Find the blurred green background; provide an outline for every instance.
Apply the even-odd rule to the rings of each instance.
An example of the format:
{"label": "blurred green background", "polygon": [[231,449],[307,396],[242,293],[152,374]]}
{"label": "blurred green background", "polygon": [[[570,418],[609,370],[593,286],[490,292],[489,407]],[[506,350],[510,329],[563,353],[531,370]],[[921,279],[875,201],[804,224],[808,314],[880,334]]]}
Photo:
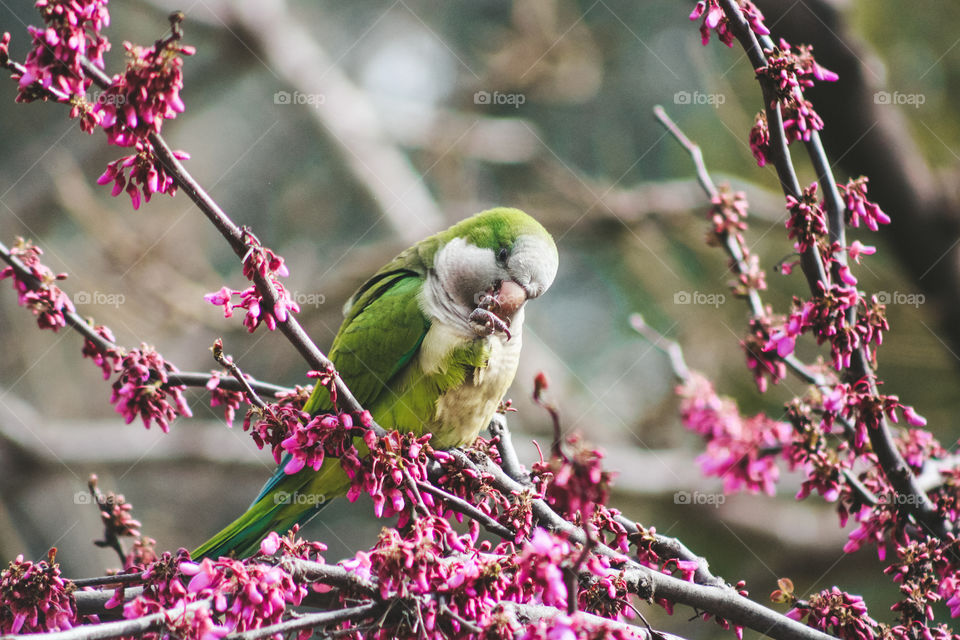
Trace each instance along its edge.
{"label": "blurred green background", "polygon": [[[215,0],[185,6],[159,1],[113,3],[107,71],[123,68],[123,39],[147,45],[165,33],[169,10],[184,9],[186,41],[198,49],[184,64],[186,113],[163,128],[169,143],[192,154],[187,167],[238,224],[249,225],[263,242],[286,258],[304,326],[325,350],[338,326],[341,305],[363,278],[418,238],[491,205],[518,206],[543,221],[559,243],[562,266],[553,290],[528,308],[524,361],[514,386],[512,423],[524,463],[537,460],[530,438],[549,439],[549,418],[529,401],[534,374],[544,370],[566,431],[577,431],[608,452],[609,466],[620,473],[615,502],[629,517],[683,540],[731,583],[743,577],[759,602],[787,575],[803,595],[835,584],[865,596],[875,618],[888,621],[895,596],[871,550],[847,557],[832,509],[815,499],[794,503],[799,480],[787,474],[778,497],[731,496],[719,507],[677,504],[676,491],[718,492],[718,481],[700,478],[694,461],[701,444],[678,423],[666,357],[629,329],[632,311],[683,345],[688,361],[749,410],[781,417],[783,402],[804,389],[794,378],[760,396],[746,370],[739,340],[746,332],[747,308],[728,294],[725,256],[704,244],[706,200],[693,179],[691,160],[652,118],[659,103],[702,148],[714,178],[746,190],[753,205],[747,240],[768,270],[790,253],[775,173],[756,167],[746,141],[761,98],[740,48],[702,47],[689,2],[531,1],[268,2]],[[840,81],[811,94],[826,122],[824,142],[840,181],[865,173],[893,224],[880,235],[857,229],[852,236],[880,249],[857,273],[862,287],[903,303],[888,306],[892,328],[878,357],[885,390],[916,406],[946,447],[955,445],[960,334],[957,172],[960,125],[954,106],[960,94],[959,5],[935,0],[914,12],[891,0],[761,4],[774,35],[814,44],[819,63],[840,73]],[[121,423],[97,369],[79,358],[81,340],[73,332],[41,332],[4,283],[0,305],[0,557],[41,556],[54,544],[67,575],[97,575],[118,562],[89,542],[99,535],[97,510],[83,502],[87,475],[97,472],[103,489],[123,492],[160,550],[195,546],[242,511],[271,471],[273,461],[236,426],[231,432],[200,390],[188,391],[196,419],[177,421],[169,435]],[[15,105],[16,83],[0,82],[0,239],[9,246],[18,235],[36,240],[53,270],[68,272],[67,292],[90,294],[77,310],[111,327],[122,345],[152,344],[183,370],[210,370],[209,346],[219,335],[245,372],[287,386],[304,382],[304,364],[279,334],[249,333],[201,298],[224,285],[244,286],[237,259],[187,198],[158,196],[138,211],[95,184],[106,163],[126,153],[80,131],[61,104]],[[338,501],[310,524],[310,533],[330,545],[331,562],[373,543],[379,527],[367,508]],[[30,1],[8,0],[0,10],[0,31],[12,32],[11,56],[22,60],[28,43],[24,25],[40,23]],[[803,278],[770,272],[765,300],[781,313],[804,288]],[[690,638],[713,637],[720,628],[693,621],[682,608],[674,619],[655,622]],[[724,294],[720,305],[681,304],[683,293]],[[813,178],[799,145],[793,146],[803,183]],[[819,353],[811,342],[799,348],[810,359]]]}

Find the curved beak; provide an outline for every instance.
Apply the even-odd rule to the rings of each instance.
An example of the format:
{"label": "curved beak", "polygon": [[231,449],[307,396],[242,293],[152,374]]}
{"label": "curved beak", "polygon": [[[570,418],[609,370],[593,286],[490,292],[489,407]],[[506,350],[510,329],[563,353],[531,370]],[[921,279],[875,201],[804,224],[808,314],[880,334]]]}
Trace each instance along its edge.
{"label": "curved beak", "polygon": [[507,323],[508,323],[527,300],[527,294],[523,287],[512,280],[504,280],[495,294],[496,304],[489,310],[492,312]]}

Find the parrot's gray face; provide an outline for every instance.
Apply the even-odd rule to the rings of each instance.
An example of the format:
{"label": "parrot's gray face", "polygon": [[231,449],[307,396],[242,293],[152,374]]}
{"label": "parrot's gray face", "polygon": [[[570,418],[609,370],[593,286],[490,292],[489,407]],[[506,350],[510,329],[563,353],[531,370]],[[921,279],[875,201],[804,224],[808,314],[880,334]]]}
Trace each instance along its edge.
{"label": "parrot's gray face", "polygon": [[509,327],[528,299],[539,297],[551,286],[557,272],[558,260],[554,246],[542,237],[533,235],[520,235],[512,246],[493,249],[474,246],[462,238],[454,238],[436,254],[434,266],[435,283],[432,297],[440,304],[442,319],[481,336],[502,332],[509,338]]}

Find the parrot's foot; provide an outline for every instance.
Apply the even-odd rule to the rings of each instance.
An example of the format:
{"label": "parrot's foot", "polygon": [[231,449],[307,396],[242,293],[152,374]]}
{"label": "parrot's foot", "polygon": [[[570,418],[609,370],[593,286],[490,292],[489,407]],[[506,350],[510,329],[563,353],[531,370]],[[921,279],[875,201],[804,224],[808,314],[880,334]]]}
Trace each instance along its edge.
{"label": "parrot's foot", "polygon": [[485,336],[493,335],[498,332],[502,332],[506,334],[508,341],[511,337],[509,330],[509,322],[499,317],[492,311],[481,306],[473,310],[468,318],[474,324],[474,328],[478,335]]}

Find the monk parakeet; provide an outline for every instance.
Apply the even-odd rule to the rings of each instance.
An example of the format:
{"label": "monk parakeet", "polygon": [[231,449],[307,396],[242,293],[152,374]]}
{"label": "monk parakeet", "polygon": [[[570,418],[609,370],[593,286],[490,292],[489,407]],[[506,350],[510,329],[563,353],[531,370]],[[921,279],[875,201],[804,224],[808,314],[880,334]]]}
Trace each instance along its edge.
{"label": "monk parakeet", "polygon": [[[479,213],[423,240],[399,254],[364,283],[345,305],[345,317],[328,354],[346,385],[383,428],[432,434],[431,446],[442,449],[470,444],[489,423],[516,373],[521,345],[525,302],[543,294],[552,285],[558,266],[558,253],[552,237],[536,220],[518,209],[498,208]],[[309,467],[287,475],[282,462],[246,512],[191,554],[195,558],[233,553],[242,558],[256,551],[262,538],[272,531],[282,532],[308,519],[331,498],[344,494],[350,484],[337,459],[326,459],[318,472]],[[319,384],[304,408],[311,415],[332,410],[328,391]],[[281,499],[277,496],[297,496],[297,500]],[[367,451],[358,438],[358,450]]]}

